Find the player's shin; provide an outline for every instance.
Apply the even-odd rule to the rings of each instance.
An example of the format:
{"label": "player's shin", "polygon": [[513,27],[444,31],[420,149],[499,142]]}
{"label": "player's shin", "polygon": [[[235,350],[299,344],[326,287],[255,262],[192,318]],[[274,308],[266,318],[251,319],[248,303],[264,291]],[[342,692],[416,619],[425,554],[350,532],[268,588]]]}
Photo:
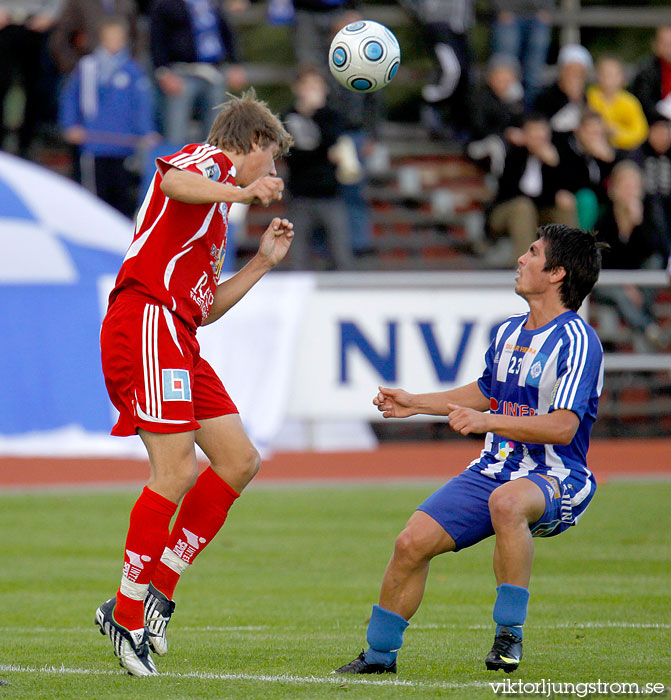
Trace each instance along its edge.
{"label": "player's shin", "polygon": [[143,625],[143,601],[152,576],[169,535],[169,523],[178,505],[147,488],[146,486],[131,511],[129,528],[126,540],[123,573],[119,590],[116,597],[116,604],[113,615],[116,622],[129,630],[141,629]]}
{"label": "player's shin", "polygon": [[209,467],[200,476],[193,487],[184,498],[164,552],[152,578],[152,585],[169,599],[173,598],[175,588],[181,575],[201,552],[211,541],[223,525],[231,507],[239,495]]}
{"label": "player's shin", "polygon": [[367,640],[370,646],[365,653],[365,660],[369,663],[379,664],[383,666],[389,666],[394,662],[403,643],[403,633],[410,623],[399,615],[383,608],[378,605],[374,605],[367,633]]}

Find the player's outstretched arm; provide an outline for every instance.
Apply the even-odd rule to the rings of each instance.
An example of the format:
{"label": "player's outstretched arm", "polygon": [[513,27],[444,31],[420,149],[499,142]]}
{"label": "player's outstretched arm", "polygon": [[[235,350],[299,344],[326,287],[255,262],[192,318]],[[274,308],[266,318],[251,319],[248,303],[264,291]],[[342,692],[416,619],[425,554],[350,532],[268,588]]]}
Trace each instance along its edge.
{"label": "player's outstretched arm", "polygon": [[512,416],[490,413],[485,413],[455,404],[450,404],[450,427],[463,435],[493,432],[503,437],[520,442],[535,444],[568,445],[572,441],[579,426],[579,418],[573,411],[566,409],[559,409],[547,414],[532,416]]}
{"label": "player's outstretched arm", "polygon": [[172,199],[191,204],[203,204],[219,202],[236,203],[248,203],[258,202],[266,206],[273,201],[281,199],[284,185],[280,177],[266,176],[259,178],[246,187],[242,188],[233,185],[217,182],[199,174],[174,167],[170,167],[163,176],[160,186],[165,195]]}
{"label": "player's outstretched arm", "polygon": [[294,235],[293,224],[286,219],[274,218],[262,236],[257,254],[245,267],[232,277],[218,286],[215,291],[214,300],[208,316],[202,325],[207,325],[217,320],[241,299],[264,275],[284,258],[290,246]]}
{"label": "player's outstretched arm", "polygon": [[402,418],[420,414],[444,416],[450,413],[450,404],[457,403],[482,411],[489,409],[489,400],[482,393],[476,381],[465,386],[443,392],[419,394],[412,394],[402,389],[394,389],[379,387],[379,392],[373,400],[373,404],[376,405],[385,418]]}

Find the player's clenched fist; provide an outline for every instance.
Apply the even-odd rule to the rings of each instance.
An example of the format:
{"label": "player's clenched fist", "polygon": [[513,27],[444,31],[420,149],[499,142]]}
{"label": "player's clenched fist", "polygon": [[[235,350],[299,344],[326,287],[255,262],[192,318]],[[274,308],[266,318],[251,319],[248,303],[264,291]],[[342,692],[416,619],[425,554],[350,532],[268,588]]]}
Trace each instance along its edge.
{"label": "player's clenched fist", "polygon": [[281,200],[284,184],[281,178],[273,176],[264,176],[259,178],[243,189],[245,203],[259,202],[264,206],[268,206],[272,201]]}
{"label": "player's clenched fist", "polygon": [[377,406],[378,410],[383,413],[383,417],[387,418],[392,417],[401,418],[410,416],[416,413],[412,405],[413,395],[406,391],[401,389],[392,389],[379,386],[379,392],[373,400],[373,404]]}
{"label": "player's clenched fist", "polygon": [[451,429],[464,435],[472,434],[480,434],[488,432],[488,414],[467,407],[463,407],[455,404],[448,404],[449,414],[449,422]]}

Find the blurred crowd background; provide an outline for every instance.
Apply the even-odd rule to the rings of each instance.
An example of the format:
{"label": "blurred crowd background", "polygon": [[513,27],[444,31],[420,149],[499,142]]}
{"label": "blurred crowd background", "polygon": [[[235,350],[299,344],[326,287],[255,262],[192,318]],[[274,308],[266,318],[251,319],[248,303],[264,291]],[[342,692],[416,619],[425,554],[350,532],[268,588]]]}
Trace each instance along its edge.
{"label": "blurred crowd background", "polygon": [[[45,165],[74,179],[131,219],[141,202],[156,156],[176,151],[186,142],[205,141],[217,104],[250,86],[283,116],[296,144],[279,168],[287,183],[287,198],[268,212],[250,208],[236,228],[227,262],[231,269],[244,263],[270,214],[288,214],[301,232],[284,267],[292,269],[509,269],[533,239],[538,225],[552,220],[595,230],[611,245],[604,267],[623,270],[665,269],[671,249],[671,26],[584,30],[568,37],[557,20],[571,2],[548,0],[401,0],[399,4],[358,5],[356,0],[275,0],[255,4],[239,0],[0,0],[0,144],[3,150]],[[389,23],[401,41],[403,64],[395,81],[383,91],[360,96],[338,86],[327,71],[330,39],[344,24],[371,15]],[[607,312],[602,323],[606,337],[609,317],[616,336],[624,322],[638,351],[668,349],[671,335],[656,313],[660,292],[625,284],[597,292]]]}

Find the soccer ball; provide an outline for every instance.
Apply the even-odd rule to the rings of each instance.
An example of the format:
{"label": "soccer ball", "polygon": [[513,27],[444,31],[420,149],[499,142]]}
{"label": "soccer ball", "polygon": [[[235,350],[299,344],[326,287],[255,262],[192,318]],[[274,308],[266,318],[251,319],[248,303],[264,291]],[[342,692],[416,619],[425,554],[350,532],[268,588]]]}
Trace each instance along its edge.
{"label": "soccer ball", "polygon": [[394,77],[400,64],[400,49],[397,39],[389,29],[375,21],[356,21],[345,26],[334,36],[329,53],[329,67],[332,74],[341,85],[355,92],[373,92],[386,86]]}

